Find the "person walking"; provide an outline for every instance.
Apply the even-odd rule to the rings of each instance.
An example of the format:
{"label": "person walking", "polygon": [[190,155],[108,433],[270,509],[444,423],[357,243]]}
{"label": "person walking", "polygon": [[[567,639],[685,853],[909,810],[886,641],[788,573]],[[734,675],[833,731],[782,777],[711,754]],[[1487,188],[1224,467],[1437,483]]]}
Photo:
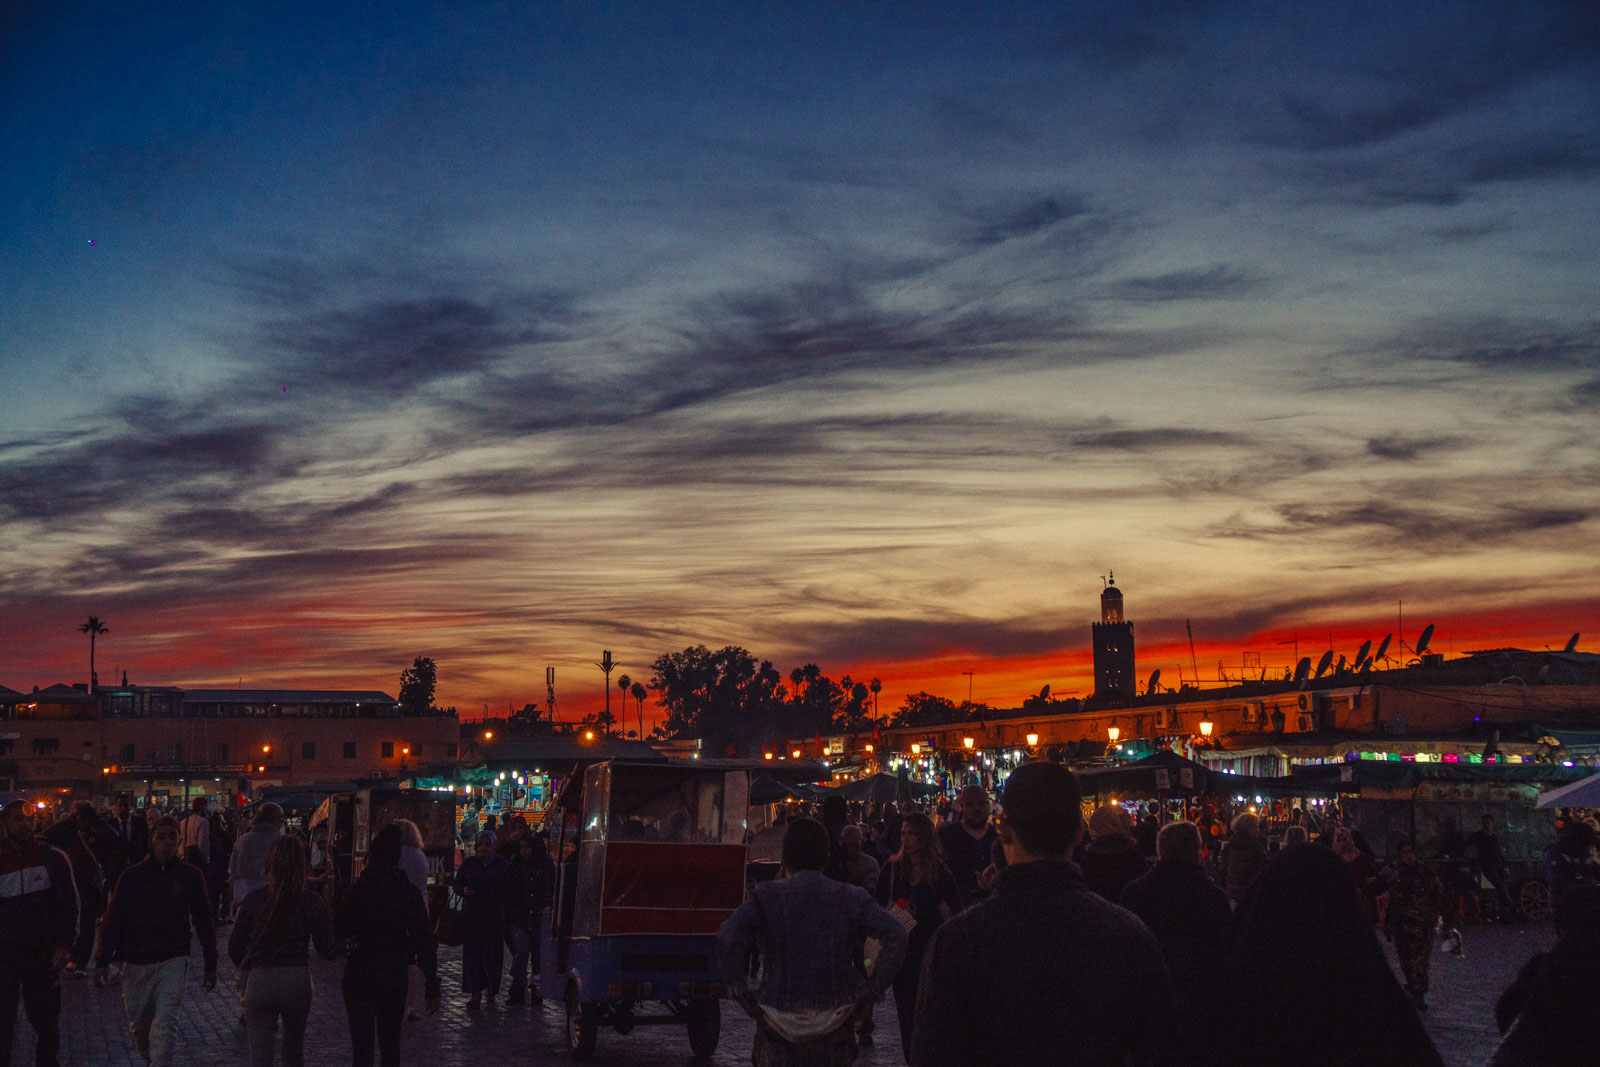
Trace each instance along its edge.
{"label": "person walking", "polygon": [[306,888],[307,862],[305,846],[297,836],[285,836],[273,844],[267,856],[268,885],[253,892],[242,904],[228,943],[229,953],[243,983],[250,1067],[273,1067],[278,1022],[282,1019],[282,1060],[285,1067],[304,1067],[304,1037],[313,991],[308,962],[308,942],[325,959],[334,955],[332,921],[322,896]]}
{"label": "person walking", "polygon": [[956,810],[958,817],[938,828],[938,838],[944,862],[952,873],[962,900],[970,904],[988,895],[979,882],[983,873],[990,865],[992,849],[997,838],[997,832],[991,821],[992,803],[988,792],[980,784],[969,784],[962,789],[958,797]]}
{"label": "person walking", "polygon": [[463,992],[469,995],[468,1010],[477,1010],[482,1007],[483,995],[487,990],[491,1004],[499,993],[504,962],[505,916],[510,886],[510,864],[494,852],[496,840],[492,832],[484,830],[475,837],[475,854],[466,858],[457,872],[454,885],[464,898],[461,917],[463,932],[462,973]]}
{"label": "person walking", "polygon": [[1558,909],[1567,893],[1583,885],[1600,884],[1600,865],[1596,862],[1595,849],[1597,835],[1593,826],[1585,820],[1572,820],[1560,833],[1556,841],[1545,849],[1543,856],[1552,909]]}
{"label": "person walking", "polygon": [[113,888],[122,871],[144,860],[149,853],[149,824],[143,816],[133,810],[133,800],[127,793],[117,795],[110,826],[117,839],[117,848],[113,851],[117,858],[114,867],[109,866],[105,873],[108,889]]}
{"label": "person walking", "polygon": [[1535,954],[1499,998],[1495,1008],[1496,1021],[1503,1038],[1488,1067],[1587,1067],[1596,1061],[1593,1020],[1594,1006],[1600,999],[1600,885],[1581,886],[1567,895],[1553,918],[1560,939],[1550,951]]}
{"label": "person walking", "polygon": [[102,988],[108,984],[110,963],[125,962],[122,990],[125,1010],[136,1049],[151,1067],[169,1067],[173,1063],[178,1012],[188,980],[192,930],[201,943],[203,971],[202,988],[208,993],[216,987],[218,954],[214,926],[203,874],[179,857],[180,829],[175,819],[159,820],[151,835],[151,856],[127,869],[119,879],[104,919],[96,960],[95,985]]}
{"label": "person walking", "polygon": [[1109,901],[1116,902],[1127,884],[1147,872],[1149,863],[1132,835],[1132,820],[1124,808],[1114,803],[1095,808],[1088,821],[1090,840],[1080,853],[1078,859],[1084,883],[1093,891]]}
{"label": "person walking", "polygon": [[987,1067],[994,1064],[1090,1065],[1115,1064],[1155,1065],[1173,1055],[1171,987],[1158,943],[1142,922],[1089,889],[1070,855],[1083,827],[1078,783],[1066,766],[1033,761],[1016,768],[1005,782],[998,831],[1008,863],[998,874],[992,895],[943,923],[928,946],[911,1047],[912,1067]]}
{"label": "person walking", "polygon": [[[209,817],[209,804],[206,796],[199,796],[192,799],[190,812],[180,823],[181,834],[180,853],[184,860],[204,873],[209,872],[211,849],[211,827]],[[208,895],[211,892],[208,878]],[[216,902],[213,896],[212,901],[213,908]]]}
{"label": "person walking", "polygon": [[398,1067],[400,1060],[400,1035],[407,1002],[408,968],[414,963],[420,967],[426,984],[427,1012],[436,1014],[441,1000],[435,948],[425,907],[400,865],[404,837],[401,829],[393,824],[381,828],[371,841],[362,873],[340,900],[335,923],[335,937],[350,947],[342,985],[351,1032],[354,1067],[372,1067],[376,1047],[383,1067]]}
{"label": "person walking", "polygon": [[[932,821],[918,811],[903,816],[901,827],[901,850],[880,870],[875,896],[878,904],[911,920],[904,962],[893,982],[894,1000],[904,1054],[908,1063],[912,1061],[913,1029],[925,952],[939,926],[962,909],[964,902],[953,874],[944,861],[940,834],[936,833]],[[962,835],[968,831],[952,823]]]}
{"label": "person walking", "polygon": [[1425,1012],[1433,943],[1444,905],[1443,888],[1437,873],[1420,859],[1413,842],[1403,840],[1398,847],[1398,862],[1384,872],[1383,879],[1389,890],[1390,900],[1385,919],[1385,932],[1394,943],[1406,984],[1406,990],[1418,1010]]}
{"label": "person walking", "polygon": [[51,825],[42,835],[48,842],[67,856],[71,865],[79,903],[77,934],[64,975],[74,978],[86,978],[93,955],[97,926],[105,906],[105,884],[102,858],[115,843],[114,835],[98,816],[92,804],[86,801],[74,802],[70,815]]}
{"label": "person walking", "polygon": [[838,852],[830,865],[829,874],[844,882],[873,891],[876,887],[881,867],[880,863],[865,852],[862,832],[859,825],[849,823],[840,831],[838,839]]}
{"label": "person walking", "polygon": [[1219,1046],[1219,1059],[1237,1067],[1351,1067],[1442,1067],[1442,1061],[1416,1011],[1400,987],[1373,928],[1362,910],[1348,866],[1325,847],[1313,844],[1283,849],[1268,863],[1234,914],[1228,953],[1220,962],[1211,997],[1211,1037]]}
{"label": "person walking", "polygon": [[[408,881],[417,892],[429,917],[431,932],[433,916],[429,894],[429,861],[424,851],[423,840],[419,829],[412,820],[398,819],[390,823],[401,831],[402,843],[400,866]],[[407,1021],[418,1021],[421,1017],[419,1009],[425,1008],[425,1001],[422,972],[414,962],[408,968]]]}
{"label": "person walking", "polygon": [[1526,917],[1509,890],[1509,875],[1503,849],[1497,834],[1495,820],[1491,813],[1483,813],[1480,822],[1480,829],[1468,837],[1465,848],[1475,850],[1482,876],[1495,889],[1497,918],[1501,922],[1527,922]]}
{"label": "person walking", "polygon": [[[842,1067],[854,1061],[858,1052],[851,1021],[868,1015],[880,995],[901,970],[908,937],[902,925],[863,890],[823,875],[832,847],[827,829],[814,819],[800,818],[788,823],[781,851],[786,878],[758,884],[718,932],[718,953],[731,997],[757,1022],[752,1061],[758,1067]],[[870,936],[881,944],[869,976],[863,974],[859,962],[861,943]],[[759,987],[752,989],[749,981],[758,947],[761,960]]]}
{"label": "person walking", "polygon": [[1229,897],[1235,904],[1242,900],[1268,861],[1268,852],[1261,837],[1259,816],[1247,812],[1236,815],[1231,824],[1231,834],[1219,853],[1218,867],[1223,886]]}
{"label": "person walking", "polygon": [[58,1067],[61,991],[57,975],[67,963],[78,933],[79,905],[69,857],[35,834],[34,808],[24,800],[9,801],[0,812],[0,1064],[11,1065],[19,996],[36,1038],[35,1067]]}
{"label": "person walking", "polygon": [[[540,972],[540,924],[542,912],[554,901],[555,867],[549,856],[546,842],[530,833],[525,833],[517,842],[517,852],[509,871],[509,892],[507,912],[507,941],[512,953],[510,966],[511,986],[505,1002],[509,1005],[522,1005],[528,997],[530,964],[535,983]],[[535,1007],[542,1001],[536,985],[531,994],[531,1002]]]}
{"label": "person walking", "polygon": [[236,908],[254,892],[267,886],[266,863],[270,849],[283,835],[284,813],[277,803],[267,802],[259,806],[250,829],[239,837],[233,847],[229,862],[229,879]]}
{"label": "person walking", "polygon": [[1214,981],[1217,962],[1225,952],[1232,907],[1228,895],[1207,876],[1201,864],[1202,839],[1197,825],[1182,821],[1166,824],[1156,837],[1157,861],[1150,871],[1125,886],[1120,903],[1148,925],[1160,946],[1173,983],[1179,1033],[1189,1048],[1201,1050],[1209,1048],[1209,991]]}

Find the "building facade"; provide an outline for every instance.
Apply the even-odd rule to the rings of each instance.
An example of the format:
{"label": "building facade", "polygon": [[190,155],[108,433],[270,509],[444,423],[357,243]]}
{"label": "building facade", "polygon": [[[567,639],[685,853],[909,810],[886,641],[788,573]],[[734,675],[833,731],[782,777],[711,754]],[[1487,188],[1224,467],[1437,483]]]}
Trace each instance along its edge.
{"label": "building facade", "polygon": [[247,795],[260,786],[451,773],[457,758],[459,725],[455,714],[403,715],[393,697],[374,691],[247,690],[191,690],[154,686],[117,686],[90,694],[85,687],[55,685],[30,692],[0,692],[0,790],[54,799],[105,799],[123,792],[153,802],[183,801],[196,794]]}

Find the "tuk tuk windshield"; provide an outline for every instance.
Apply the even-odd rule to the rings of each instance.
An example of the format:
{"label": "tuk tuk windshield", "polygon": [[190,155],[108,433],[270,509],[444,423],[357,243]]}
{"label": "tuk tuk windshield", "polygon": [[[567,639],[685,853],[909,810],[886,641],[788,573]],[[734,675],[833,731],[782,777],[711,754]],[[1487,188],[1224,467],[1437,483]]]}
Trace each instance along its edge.
{"label": "tuk tuk windshield", "polygon": [[614,842],[637,841],[672,843],[717,843],[722,840],[724,824],[724,774],[720,772],[688,772],[674,768],[613,766],[607,839]]}

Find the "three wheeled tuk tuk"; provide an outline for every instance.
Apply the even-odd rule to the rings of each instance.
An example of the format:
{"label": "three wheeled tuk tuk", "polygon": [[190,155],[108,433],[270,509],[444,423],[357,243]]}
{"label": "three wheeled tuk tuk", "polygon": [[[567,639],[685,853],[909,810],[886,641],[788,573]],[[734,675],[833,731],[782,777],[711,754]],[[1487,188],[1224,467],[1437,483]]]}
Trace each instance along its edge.
{"label": "three wheeled tuk tuk", "polygon": [[624,1034],[641,1025],[686,1025],[693,1054],[710,1057],[719,1042],[724,985],[716,951],[716,931],[744,899],[748,782],[745,770],[698,769],[693,764],[606,762],[590,765],[563,790],[544,820],[557,870],[554,906],[541,922],[541,990],[565,1000],[570,1051],[578,1061],[592,1059],[602,1025]]}

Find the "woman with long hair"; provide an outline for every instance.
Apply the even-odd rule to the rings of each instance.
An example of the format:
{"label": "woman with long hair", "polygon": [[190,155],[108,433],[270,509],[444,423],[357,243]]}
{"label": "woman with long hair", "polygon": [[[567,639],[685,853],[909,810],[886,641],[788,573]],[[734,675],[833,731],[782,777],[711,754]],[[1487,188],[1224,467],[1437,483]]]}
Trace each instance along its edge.
{"label": "woman with long hair", "polygon": [[906,956],[893,984],[895,1003],[905,1060],[912,1063],[911,1038],[924,952],[938,926],[964,906],[954,876],[946,864],[933,822],[919,811],[906,814],[901,823],[901,848],[880,871],[876,894],[877,902],[897,915],[908,914],[915,924],[910,928]]}
{"label": "woman with long hair", "polygon": [[313,995],[307,944],[314,944],[319,956],[331,959],[334,947],[331,917],[321,895],[306,888],[308,865],[305,846],[297,836],[284,836],[270,847],[266,863],[267,887],[255,890],[243,902],[227,946],[243,989],[250,1067],[272,1067],[278,1018],[283,1020],[282,1061],[285,1067],[304,1067],[304,1035]]}

